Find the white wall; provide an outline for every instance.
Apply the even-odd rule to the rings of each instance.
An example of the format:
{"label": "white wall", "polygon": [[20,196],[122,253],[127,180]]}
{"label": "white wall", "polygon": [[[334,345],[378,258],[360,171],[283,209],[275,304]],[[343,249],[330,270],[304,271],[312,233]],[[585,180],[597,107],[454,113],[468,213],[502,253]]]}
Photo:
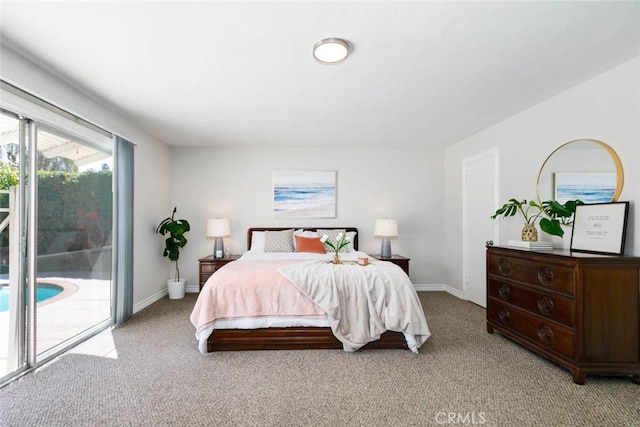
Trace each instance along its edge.
{"label": "white wall", "polygon": [[167,145],[152,138],[145,131],[112,112],[112,110],[97,103],[82,93],[4,46],[0,46],[1,67],[0,72],[2,78],[26,90],[128,139],[137,144],[135,151],[135,177],[134,246],[134,302],[137,310],[145,306],[166,292],[166,281],[169,276],[169,264],[162,257],[162,247],[160,237],[154,233],[154,228],[164,216],[170,205],[169,183],[170,151]]}
{"label": "white wall", "polygon": [[[359,248],[369,253],[379,253],[381,241],[373,236],[375,219],[387,217],[398,219],[399,237],[392,241],[392,252],[411,258],[410,275],[415,284],[442,283],[443,212],[443,151],[418,149],[360,149],[338,148],[327,149],[267,148],[196,148],[173,147],[172,154],[173,203],[178,207],[179,216],[190,221],[192,229],[188,237],[189,243],[182,252],[181,274],[189,280],[190,286],[198,286],[198,259],[212,253],[213,241],[205,237],[205,223],[208,218],[227,217],[230,221],[233,236],[225,239],[225,244],[230,246],[233,253],[241,253],[246,250],[247,228],[259,226],[354,226],[359,228]],[[337,219],[272,219],[272,172],[277,169],[324,169],[337,171]]]}
{"label": "white wall", "polygon": [[[464,140],[446,150],[445,155],[445,193],[452,195],[462,194],[461,171],[462,160],[493,147],[500,147],[500,199],[503,204],[510,197],[534,199],[536,195],[536,179],[540,168],[549,154],[561,144],[575,139],[590,138],[605,142],[617,152],[623,164],[625,179],[620,201],[632,201],[627,236],[626,254],[640,256],[640,226],[636,225],[640,218],[640,210],[636,205],[640,196],[640,56],[583,83]],[[446,236],[445,265],[447,282],[451,287],[462,290],[461,210],[462,202],[460,197],[446,198],[444,224]],[[501,225],[501,243],[518,237],[522,224],[519,220],[513,219]],[[489,217],[494,212],[486,212]]]}
{"label": "white wall", "polygon": [[[169,214],[173,205],[178,206],[180,216],[190,220],[193,228],[181,260],[183,273],[193,286],[197,284],[197,259],[211,253],[213,242],[204,236],[205,220],[212,217],[229,217],[233,235],[226,241],[234,253],[246,250],[246,228],[253,226],[355,226],[359,228],[361,249],[371,253],[379,252],[380,241],[372,236],[375,218],[391,217],[399,220],[400,236],[392,244],[394,252],[411,258],[411,278],[415,284],[445,284],[462,291],[461,212],[461,167],[463,159],[494,147],[500,147],[501,201],[511,197],[534,198],[538,170],[548,155],[560,144],[574,139],[591,138],[606,142],[616,150],[622,161],[625,173],[625,184],[620,200],[640,200],[640,57],[630,61],[464,140],[446,150],[398,149],[373,149],[213,148],[169,147],[151,137],[144,131],[3,46],[0,75],[5,79],[131,140],[136,143],[135,224],[135,284],[134,301],[140,308],[165,291],[170,266],[161,256],[161,243],[154,230],[158,222]],[[272,173],[273,169],[329,169],[338,171],[338,212],[336,220],[274,220],[271,214]],[[632,206],[626,253],[640,255],[640,227],[635,226],[640,216],[640,210]],[[502,242],[517,236],[521,225],[515,221],[506,222],[501,230]]]}

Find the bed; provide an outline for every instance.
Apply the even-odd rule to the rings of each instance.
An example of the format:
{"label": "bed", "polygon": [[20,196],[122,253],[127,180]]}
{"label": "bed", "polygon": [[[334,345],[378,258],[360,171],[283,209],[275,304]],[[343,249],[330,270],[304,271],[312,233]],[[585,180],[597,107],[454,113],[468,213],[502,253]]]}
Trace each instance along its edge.
{"label": "bed", "polygon": [[[209,278],[202,289],[190,318],[196,329],[199,349],[202,353],[233,350],[344,349],[350,352],[360,348],[393,349],[408,349],[415,352],[430,335],[418,297],[406,274],[396,265],[371,259],[371,264],[365,267],[357,264],[356,260],[367,255],[359,251],[357,229],[353,227],[306,227],[295,229],[295,235],[308,237],[320,232],[344,230],[352,239],[348,252],[340,254],[346,264],[338,269],[330,269],[331,254],[296,252],[295,242],[303,240],[294,237],[294,252],[275,253],[261,250],[264,236],[290,233],[291,227],[271,227],[267,228],[250,228],[247,233],[247,251],[239,260],[228,263]],[[379,280],[391,296],[390,288],[400,288],[401,298],[391,298],[384,294],[381,299],[403,300],[405,309],[386,309],[387,302],[379,303],[372,310],[380,310],[385,323],[395,323],[394,330],[387,330],[385,325],[380,326],[378,317],[370,321],[369,330],[357,332],[378,338],[370,341],[356,338],[357,345],[349,347],[351,336],[346,339],[338,331],[345,329],[336,323],[346,323],[349,317],[362,318],[356,310],[343,310],[342,315],[334,316],[334,302],[324,296],[323,274],[338,271],[350,274],[369,277],[378,270],[385,271],[380,277],[365,279],[374,282]],[[311,276],[311,281],[320,282],[315,288],[306,286],[300,276]],[[346,275],[341,286],[353,289],[351,276]],[[261,281],[256,290],[249,290],[249,281]],[[318,298],[317,287],[323,295]],[[367,305],[359,302],[358,307]],[[364,283],[360,288],[370,286]],[[326,279],[330,283],[336,279]]]}

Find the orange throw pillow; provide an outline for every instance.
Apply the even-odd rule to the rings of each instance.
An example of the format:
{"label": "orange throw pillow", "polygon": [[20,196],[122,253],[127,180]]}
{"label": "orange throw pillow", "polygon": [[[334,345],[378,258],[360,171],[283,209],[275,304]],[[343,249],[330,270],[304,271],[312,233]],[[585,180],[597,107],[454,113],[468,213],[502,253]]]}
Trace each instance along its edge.
{"label": "orange throw pillow", "polygon": [[326,253],[325,245],[320,241],[320,237],[304,237],[295,235],[296,243],[296,252],[303,252],[318,253],[322,254]]}

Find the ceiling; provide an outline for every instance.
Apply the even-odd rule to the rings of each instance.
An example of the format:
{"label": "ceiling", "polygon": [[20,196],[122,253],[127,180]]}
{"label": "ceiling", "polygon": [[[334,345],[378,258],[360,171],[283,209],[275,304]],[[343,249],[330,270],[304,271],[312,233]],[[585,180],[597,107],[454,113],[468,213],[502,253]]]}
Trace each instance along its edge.
{"label": "ceiling", "polygon": [[[146,130],[157,139],[176,146],[445,147],[513,115],[640,54],[640,2],[543,1],[469,2],[435,1],[330,2],[162,1],[6,2],[0,4],[0,38],[4,45],[41,65]],[[311,51],[314,44],[324,37],[342,37],[351,44],[351,54],[343,64],[328,66],[314,62]]]}

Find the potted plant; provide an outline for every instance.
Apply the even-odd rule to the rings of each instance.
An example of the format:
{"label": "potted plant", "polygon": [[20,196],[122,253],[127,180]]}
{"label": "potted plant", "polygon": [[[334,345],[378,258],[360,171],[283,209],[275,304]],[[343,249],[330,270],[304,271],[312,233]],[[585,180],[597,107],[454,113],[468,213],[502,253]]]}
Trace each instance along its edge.
{"label": "potted plant", "polygon": [[[562,226],[570,224],[577,205],[583,204],[582,200],[572,200],[568,201],[563,204],[554,200],[550,200],[539,203],[525,200],[520,201],[511,197],[508,202],[498,209],[490,219],[495,219],[499,217],[509,217],[521,214],[525,222],[521,236],[522,240],[537,241],[537,231],[535,228],[535,222],[539,219],[540,227],[543,232],[552,235],[561,237],[565,234]],[[534,212],[530,212],[532,208]]]}
{"label": "potted plant", "polygon": [[[542,209],[540,207],[535,201],[530,201],[524,200],[520,201],[512,197],[508,202],[498,209],[491,217],[491,219],[495,219],[501,216],[506,218],[520,214],[524,220],[525,223],[522,230],[521,235],[522,240],[527,241],[537,241],[537,230],[535,227],[535,223],[542,213]],[[530,214],[532,207],[535,210]]]}
{"label": "potted plant", "polygon": [[181,280],[178,262],[180,255],[180,249],[186,245],[187,241],[185,235],[190,229],[190,225],[188,221],[184,219],[174,219],[178,208],[174,207],[171,217],[166,218],[158,225],[156,232],[166,237],[165,242],[165,247],[163,252],[163,256],[168,258],[175,263],[175,279],[169,279],[167,282],[169,294],[169,298],[174,299],[179,299],[184,297],[186,286],[186,280]]}

